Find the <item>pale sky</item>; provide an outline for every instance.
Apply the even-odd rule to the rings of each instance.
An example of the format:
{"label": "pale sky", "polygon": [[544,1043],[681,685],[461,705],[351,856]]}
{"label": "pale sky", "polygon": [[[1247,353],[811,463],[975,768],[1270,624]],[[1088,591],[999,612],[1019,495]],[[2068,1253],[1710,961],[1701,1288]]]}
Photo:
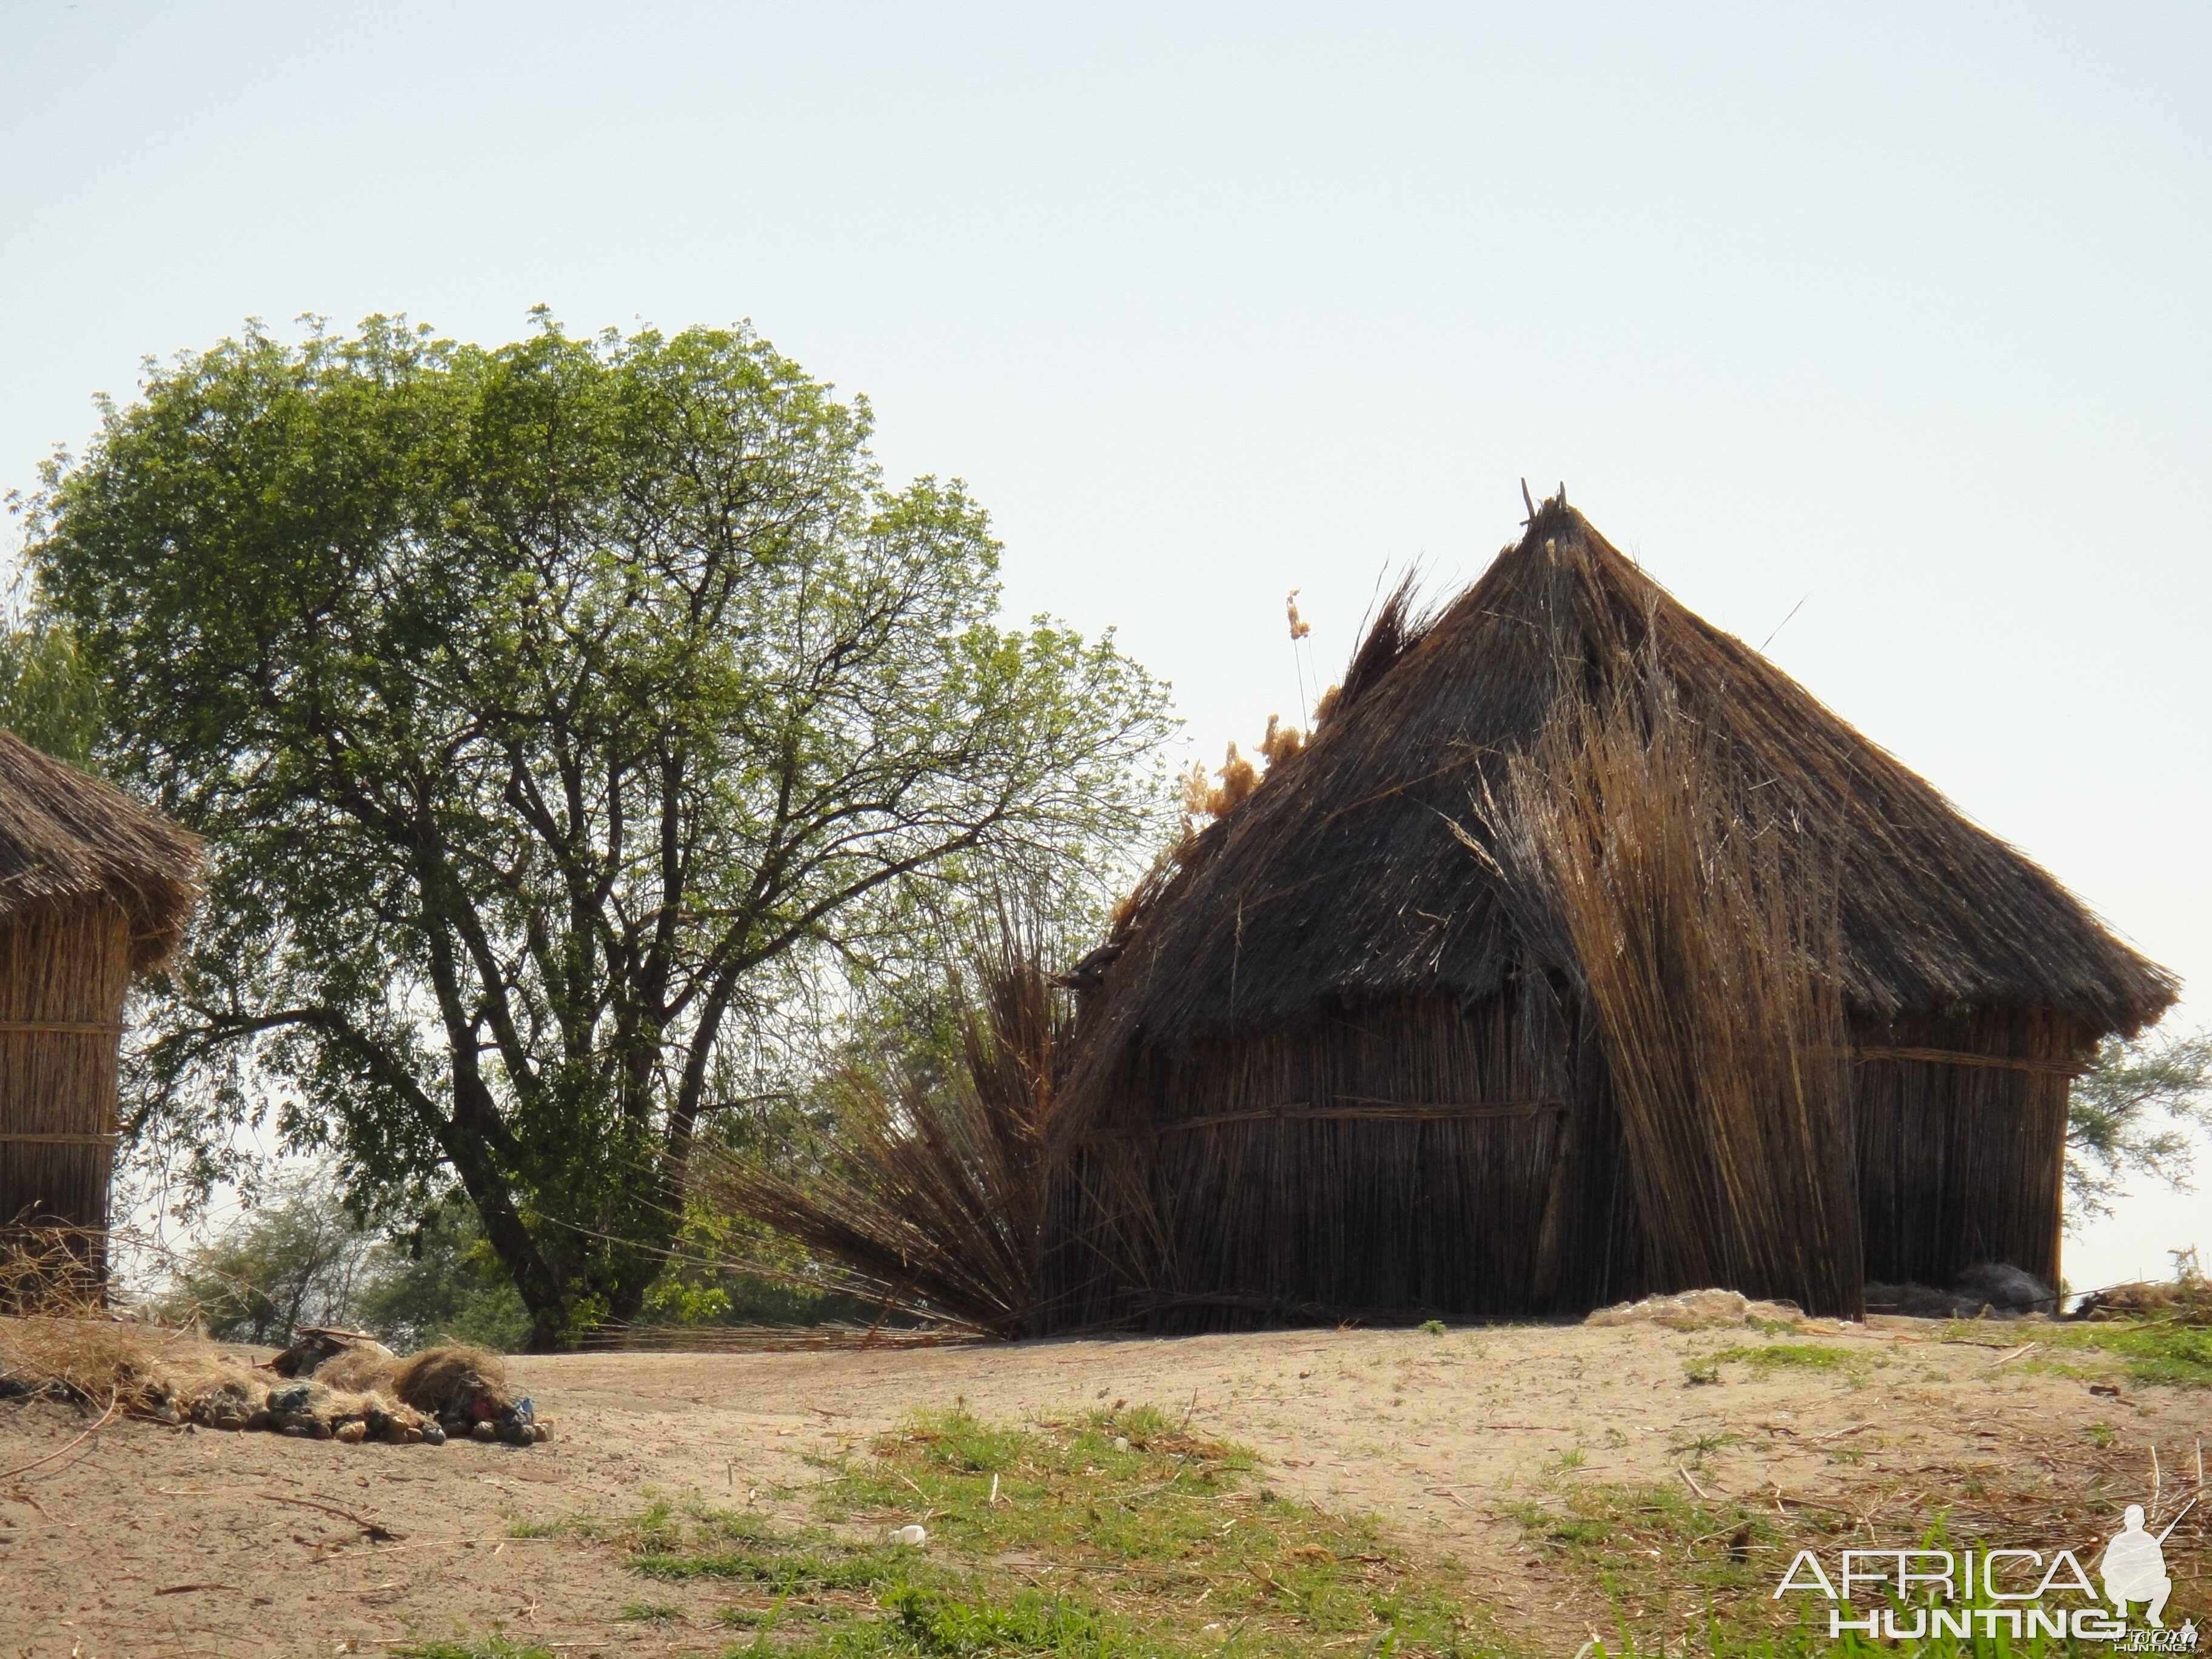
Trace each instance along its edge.
{"label": "pale sky", "polygon": [[[1686,604],[1757,645],[1790,673],[2068,884],[2125,937],[2195,983],[2212,982],[2212,678],[2204,638],[2212,611],[2212,9],[2201,5],[1452,6],[226,5],[0,0],[0,488],[26,486],[51,445],[84,441],[94,390],[129,394],[142,356],[208,344],[245,319],[404,312],[461,338],[512,339],[542,301],[574,329],[747,319],[814,373],[873,400],[887,469],[963,477],[996,515],[1012,608],[1104,629],[1173,684],[1193,742],[1210,757],[1300,704],[1282,599],[1297,586],[1322,676],[1339,667],[1379,579],[1419,560],[1439,592],[1472,577],[1517,527],[1520,477],[1569,495]],[[2166,1248],[2212,1242],[2212,1198],[2148,1193],[2069,1248],[2076,1285],[2167,1270]],[[2212,1021],[2201,989],[2175,1023]]]}

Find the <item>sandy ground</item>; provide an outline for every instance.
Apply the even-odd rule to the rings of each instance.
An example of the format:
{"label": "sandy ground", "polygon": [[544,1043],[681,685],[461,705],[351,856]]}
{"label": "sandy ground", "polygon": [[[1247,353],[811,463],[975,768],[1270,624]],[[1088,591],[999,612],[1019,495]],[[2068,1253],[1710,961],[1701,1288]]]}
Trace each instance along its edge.
{"label": "sandy ground", "polygon": [[[1415,1543],[1455,1555],[1500,1618],[1566,1655],[1580,1645],[1590,1596],[1534,1556],[1506,1506],[1547,1479],[1629,1482],[1693,1480],[1703,1492],[1790,1511],[1801,1501],[1849,1510],[1869,1543],[1915,1541],[1901,1523],[1978,1474],[2061,1501],[2092,1462],[2124,1486],[2136,1468],[2148,1498],[2154,1446],[2168,1486],[2188,1478],[2209,1412],[2204,1393],[2130,1386],[2119,1398],[2093,1395],[2081,1379],[2023,1371],[2008,1349],[1942,1343],[1940,1328],[1892,1320],[1870,1331],[1818,1339],[1866,1355],[1861,1375],[1729,1370],[1720,1386],[1686,1386],[1683,1360],[1749,1337],[1746,1332],[1527,1327],[1450,1333],[1308,1331],[1166,1340],[1098,1340],[926,1350],[707,1355],[630,1354],[514,1359],[513,1375],[556,1425],[556,1440],[532,1449],[340,1447],[276,1437],[115,1423],[27,1474],[0,1480],[0,1656],[89,1659],[380,1653],[393,1641],[498,1631],[577,1656],[711,1649],[714,1587],[645,1585],[604,1544],[509,1536],[518,1521],[635,1513],[648,1492],[687,1492],[803,1520],[806,1498],[775,1492],[820,1478],[805,1457],[863,1443],[911,1408],[965,1404],[981,1417],[1008,1422],[1127,1401],[1188,1412],[1194,1429],[1256,1448],[1275,1488],[1335,1508],[1375,1511]],[[0,1471],[69,1445],[87,1419],[51,1405],[0,1404]],[[688,1632],[619,1621],[624,1603],[674,1601],[695,1615]]]}

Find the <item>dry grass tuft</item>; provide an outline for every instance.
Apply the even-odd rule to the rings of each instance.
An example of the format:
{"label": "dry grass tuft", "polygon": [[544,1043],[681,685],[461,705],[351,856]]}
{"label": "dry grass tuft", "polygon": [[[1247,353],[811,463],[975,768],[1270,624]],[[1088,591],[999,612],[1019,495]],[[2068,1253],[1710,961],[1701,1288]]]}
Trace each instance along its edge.
{"label": "dry grass tuft", "polygon": [[974,975],[976,998],[960,1012],[961,1066],[942,1082],[908,1072],[889,1079],[856,1067],[843,1073],[835,1149],[820,1166],[794,1175],[775,1170],[757,1158],[733,1154],[708,1160],[702,1184],[719,1206],[762,1220],[839,1268],[847,1288],[904,1311],[1012,1338],[1030,1329],[1038,1299],[1038,1259],[1070,1006],[1036,951],[1009,931]]}
{"label": "dry grass tuft", "polygon": [[122,1411],[173,1421],[194,1401],[232,1384],[251,1385],[259,1395],[266,1393],[265,1381],[257,1380],[251,1364],[224,1353],[196,1328],[171,1328],[106,1316],[75,1316],[48,1314],[0,1318],[0,1374],[24,1389],[86,1405],[114,1405]]}
{"label": "dry grass tuft", "polygon": [[250,1385],[264,1393],[249,1364],[226,1355],[195,1325],[174,1328],[114,1313],[107,1307],[104,1272],[108,1242],[83,1227],[11,1227],[0,1243],[0,1378],[21,1391],[176,1421],[179,1401],[189,1402],[232,1384]]}
{"label": "dry grass tuft", "polygon": [[[1224,763],[1218,775],[1210,775],[1202,763],[1194,763],[1190,772],[1182,778],[1182,807],[1187,821],[1202,817],[1219,818],[1237,809],[1257,790],[1266,775],[1242,753],[1234,741],[1228,744]],[[1271,714],[1257,750],[1269,769],[1297,755],[1305,745],[1305,736],[1297,727],[1284,724],[1279,714]]]}
{"label": "dry grass tuft", "polygon": [[106,1308],[105,1280],[106,1237],[92,1230],[76,1226],[17,1224],[0,1231],[0,1313],[44,1314],[67,1316],[99,1316]]}
{"label": "dry grass tuft", "polygon": [[1221,781],[1208,792],[1204,811],[1217,818],[1226,815],[1250,797],[1261,783],[1261,771],[1240,753],[1237,744],[1232,741],[1228,744],[1224,762],[1218,775]]}
{"label": "dry grass tuft", "polygon": [[1304,734],[1296,726],[1283,725],[1279,715],[1270,714],[1266,732],[1258,748],[1271,769],[1300,752],[1304,744]]}

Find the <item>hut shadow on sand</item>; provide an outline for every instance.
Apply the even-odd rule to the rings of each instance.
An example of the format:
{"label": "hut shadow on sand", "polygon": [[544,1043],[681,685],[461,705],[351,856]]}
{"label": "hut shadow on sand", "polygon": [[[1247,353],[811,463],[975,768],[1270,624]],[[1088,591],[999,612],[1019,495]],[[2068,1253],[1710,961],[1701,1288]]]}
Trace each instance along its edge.
{"label": "hut shadow on sand", "polygon": [[2001,1261],[2057,1282],[2068,1086],[2106,1034],[2138,1031],[2174,1000],[2172,979],[2109,934],[2051,875],[1956,812],[1931,786],[1835,716],[1758,653],[1686,611],[1559,498],[1534,511],[1524,538],[1436,616],[1416,617],[1404,589],[1380,613],[1315,738],[1180,851],[1088,975],[1041,1247],[1040,1325],[1189,1330],[1313,1321],[1564,1316],[1650,1293],[1713,1284],[1856,1316],[1868,1279],[1941,1285],[1972,1265]]}
{"label": "hut shadow on sand", "polygon": [[[95,1291],[105,1277],[104,1247],[118,1121],[118,1064],[125,1002],[132,979],[161,968],[175,949],[197,896],[202,853],[198,838],[139,806],[118,791],[0,731],[0,1251],[20,1241],[38,1244],[53,1260],[52,1240],[66,1239],[74,1273]],[[9,1300],[35,1299],[40,1286],[16,1277],[6,1288]]]}

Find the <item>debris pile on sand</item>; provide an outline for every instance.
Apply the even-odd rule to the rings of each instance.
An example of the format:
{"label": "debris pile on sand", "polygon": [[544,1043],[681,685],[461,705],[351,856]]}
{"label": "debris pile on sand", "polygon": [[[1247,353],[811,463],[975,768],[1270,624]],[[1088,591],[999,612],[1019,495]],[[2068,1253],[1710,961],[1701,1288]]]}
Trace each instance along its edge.
{"label": "debris pile on sand", "polygon": [[2135,1281],[2101,1288],[2086,1295],[2070,1315],[2071,1318],[2103,1321],[2122,1318],[2158,1317],[2166,1322],[2193,1325],[2212,1325],[2212,1282],[2184,1279],[2174,1281]]}
{"label": "debris pile on sand", "polygon": [[1933,1319],[2017,1319],[2053,1315],[2057,1310],[2057,1292],[2036,1277],[2008,1263],[1990,1262],[1966,1268],[1954,1276],[1948,1289],[1917,1284],[1869,1283],[1864,1288],[1868,1312]]}
{"label": "debris pile on sand", "polygon": [[297,1437],[352,1443],[437,1444],[458,1437],[525,1446],[550,1437],[550,1426],[537,1419],[532,1401],[512,1396],[500,1356],[474,1346],[445,1344],[402,1358],[363,1334],[314,1329],[263,1367],[218,1347],[196,1328],[177,1329],[94,1316],[36,1316],[0,1319],[0,1397],[40,1395],[151,1420],[232,1431],[268,1431]]}
{"label": "debris pile on sand", "polygon": [[[1863,1290],[1868,1314],[1939,1319],[2035,1319],[2056,1313],[2057,1293],[2042,1280],[2009,1264],[1991,1261],[1960,1271],[1946,1289],[1916,1284],[1868,1283]],[[1584,1322],[1598,1327],[1650,1322],[1681,1331],[1738,1325],[1785,1325],[1801,1331],[1832,1334],[1850,1322],[1808,1317],[1792,1302],[1753,1300],[1731,1290],[1711,1288],[1653,1297],[1598,1310]],[[2172,1285],[2124,1286],[2099,1295],[2143,1292],[2148,1307],[2159,1293],[2173,1293]],[[2136,1304],[2122,1300],[2110,1305],[2133,1308]],[[2212,1295],[2206,1296],[2207,1313],[2212,1313]]]}
{"label": "debris pile on sand", "polygon": [[523,1446],[550,1437],[550,1425],[537,1419],[532,1401],[515,1398],[508,1389],[502,1358],[490,1351],[469,1345],[441,1345],[402,1358],[366,1334],[319,1329],[307,1331],[270,1364],[291,1376],[313,1379],[333,1389],[358,1391],[394,1399],[434,1422],[443,1437],[470,1437]]}
{"label": "debris pile on sand", "polygon": [[1837,1328],[1837,1321],[1808,1321],[1802,1310],[1790,1302],[1754,1300],[1731,1290],[1708,1288],[1650,1297],[1601,1309],[1589,1315],[1584,1323],[1593,1326],[1620,1326],[1648,1322],[1676,1330],[1693,1330],[1739,1325],[1778,1324],[1806,1328]]}

